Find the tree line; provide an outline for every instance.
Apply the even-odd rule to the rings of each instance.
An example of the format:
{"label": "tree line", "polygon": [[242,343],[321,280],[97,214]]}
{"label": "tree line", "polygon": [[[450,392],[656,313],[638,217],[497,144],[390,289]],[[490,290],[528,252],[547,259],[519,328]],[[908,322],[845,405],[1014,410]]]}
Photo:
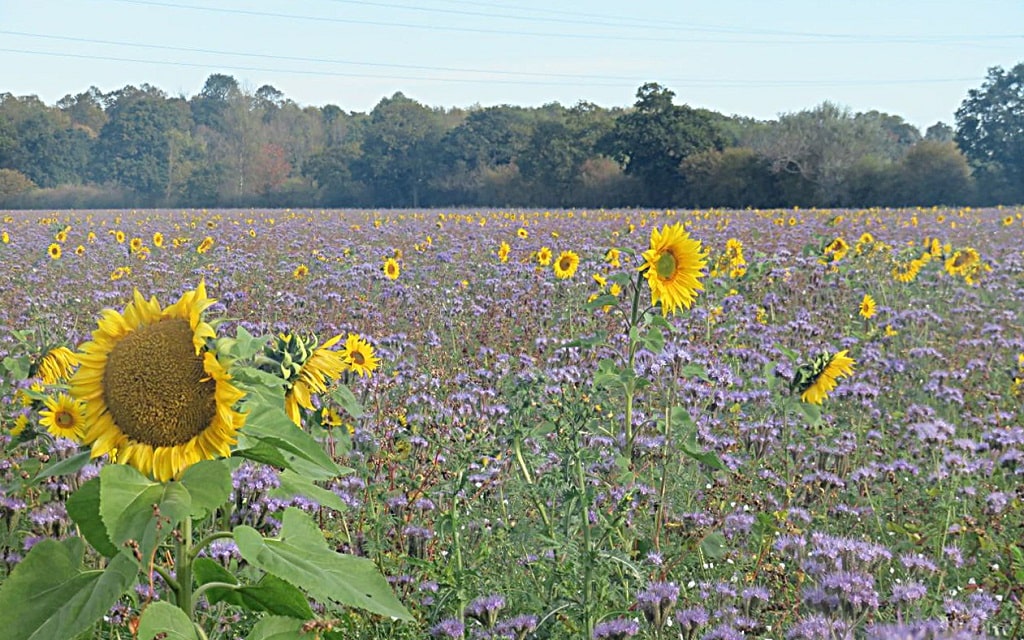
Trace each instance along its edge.
{"label": "tree line", "polygon": [[509,105],[447,109],[429,107],[399,93],[383,98],[369,113],[347,112],[335,105],[299,106],[269,84],[249,93],[231,75],[211,74],[198,95],[173,97],[150,85],[130,86],[105,94],[95,87],[47,106],[37,97],[0,94],[0,206],[38,208],[289,206],[358,207],[505,206],[560,207],[840,207],[1024,203],[1024,62],[1009,70],[993,67],[980,88],[970,90],[955,115],[955,127],[939,122],[922,132],[896,115],[873,111],[857,113],[829,102],[766,122],[677,104],[674,91],[653,82],[639,86],[632,108],[605,108],[584,101],[568,108],[555,102],[535,109]]}

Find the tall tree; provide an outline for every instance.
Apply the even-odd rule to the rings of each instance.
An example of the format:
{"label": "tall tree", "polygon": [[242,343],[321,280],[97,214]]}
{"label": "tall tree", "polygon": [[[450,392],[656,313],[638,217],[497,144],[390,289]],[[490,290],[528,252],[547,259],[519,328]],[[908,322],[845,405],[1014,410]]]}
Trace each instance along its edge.
{"label": "tall tree", "polygon": [[89,157],[91,141],[86,132],[73,126],[68,116],[58,109],[46,105],[36,96],[16,97],[7,93],[0,95],[0,167],[19,171],[40,187],[52,187],[62,184],[76,184],[83,181]]}
{"label": "tall tree", "polygon": [[624,164],[627,175],[636,175],[646,187],[649,204],[659,206],[671,206],[680,196],[684,185],[679,169],[683,160],[693,153],[722,147],[722,139],[706,114],[685,105],[673,104],[674,92],[656,83],[646,83],[638,89],[634,109],[618,118],[608,140],[609,153]]}
{"label": "tall tree", "polygon": [[970,90],[956,113],[956,142],[976,170],[986,174],[983,179],[991,185],[992,195],[998,200],[1017,203],[1024,202],[1024,61],[1007,71],[999,67],[990,68],[986,79],[980,88]]}

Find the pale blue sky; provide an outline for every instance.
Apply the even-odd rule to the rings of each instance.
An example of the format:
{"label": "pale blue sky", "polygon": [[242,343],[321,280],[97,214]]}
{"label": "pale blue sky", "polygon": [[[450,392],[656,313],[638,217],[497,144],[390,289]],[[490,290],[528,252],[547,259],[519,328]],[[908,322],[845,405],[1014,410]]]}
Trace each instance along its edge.
{"label": "pale blue sky", "polygon": [[970,89],[980,86],[990,66],[1009,68],[1024,60],[1024,0],[730,0],[708,1],[398,0],[0,0],[0,92],[37,95],[48,104],[94,85],[105,91],[146,82],[174,95],[194,96],[211,73],[229,73],[250,91],[269,83],[301,105],[336,104],[346,111],[369,111],[380,99],[397,91],[430,106],[574,104],[583,99],[605,107],[631,105],[638,86],[651,80],[674,90],[677,103],[762,119],[806,109],[829,99],[854,111],[878,110],[898,115],[922,129],[940,120],[952,125],[955,111]]}

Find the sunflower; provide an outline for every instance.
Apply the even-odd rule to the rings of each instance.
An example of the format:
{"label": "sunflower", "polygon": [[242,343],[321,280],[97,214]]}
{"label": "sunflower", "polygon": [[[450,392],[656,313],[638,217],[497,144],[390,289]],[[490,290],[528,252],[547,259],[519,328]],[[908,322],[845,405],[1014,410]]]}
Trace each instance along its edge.
{"label": "sunflower", "polygon": [[111,232],[114,236],[117,243],[122,244],[125,242],[126,237],[124,232],[120,230],[116,230]]}
{"label": "sunflower", "polygon": [[652,305],[660,303],[664,315],[674,312],[680,306],[690,308],[698,293],[703,287],[699,279],[706,264],[707,253],[702,250],[701,242],[691,238],[680,222],[673,225],[665,225],[661,230],[654,228],[651,234],[651,248],[641,254],[645,261],[638,269],[644,272],[651,290]]}
{"label": "sunflower", "polygon": [[144,245],[144,241],[139,237],[133,237],[129,242],[130,251],[134,253],[140,251]]}
{"label": "sunflower", "polygon": [[266,348],[265,353],[271,365],[276,365],[277,370],[272,372],[280,376],[288,383],[285,398],[285,411],[295,424],[301,426],[300,407],[312,410],[311,395],[326,392],[329,381],[339,377],[346,368],[344,356],[339,352],[330,349],[341,340],[341,336],[337,335],[316,348],[315,337],[305,340],[294,334],[281,334]]}
{"label": "sunflower", "polygon": [[304,264],[300,264],[294,269],[292,274],[294,279],[298,280],[304,278],[309,272],[309,268]]}
{"label": "sunflower", "polygon": [[40,358],[31,375],[38,376],[46,385],[54,385],[69,378],[79,363],[75,353],[66,347],[62,346],[50,350]]}
{"label": "sunflower", "polygon": [[48,254],[51,259],[55,260],[59,260],[62,256],[62,252],[61,245],[57,243],[51,243],[48,248]]}
{"label": "sunflower", "polygon": [[859,315],[866,319],[872,318],[876,313],[876,302],[870,294],[865,294],[859,306]]}
{"label": "sunflower", "polygon": [[77,441],[81,439],[85,422],[84,413],[85,407],[84,403],[64,393],[60,393],[57,397],[47,397],[45,401],[46,409],[39,412],[41,416],[40,425],[44,426],[50,434],[56,437],[62,437]]}
{"label": "sunflower", "polygon": [[562,279],[570,279],[575,273],[579,264],[579,257],[574,251],[562,251],[559,255],[554,264],[554,272],[557,278]]}
{"label": "sunflower", "polygon": [[502,241],[500,245],[497,253],[499,260],[503,263],[507,263],[511,249],[509,243]]}
{"label": "sunflower", "polygon": [[609,265],[609,266],[617,268],[621,267],[620,251],[616,248],[610,248],[605,255],[605,260]]}
{"label": "sunflower", "polygon": [[517,236],[521,239],[527,239],[529,236],[528,230],[523,227],[520,227],[517,231]]}
{"label": "sunflower", "polygon": [[365,340],[358,335],[350,333],[341,352],[344,358],[344,362],[352,371],[361,376],[370,374],[379,366],[379,359],[375,356],[373,347]]}
{"label": "sunflower", "polygon": [[233,409],[244,394],[231,383],[231,377],[206,344],[215,334],[213,327],[202,319],[202,312],[215,302],[206,296],[205,283],[201,282],[195,290],[184,292],[177,302],[163,309],[154,296],[147,302],[137,290],[123,312],[105,309],[91,340],[82,345],[77,356],[81,365],[70,381],[71,395],[85,404],[83,442],[92,446],[92,457],[108,454],[115,463],[128,464],[161,482],[179,477],[186,468],[200,461],[230,455],[230,448],[246,417]]}
{"label": "sunflower", "polygon": [[85,247],[81,244],[76,247],[74,252],[77,256],[81,256],[84,255],[85,251]]}
{"label": "sunflower", "polygon": [[160,248],[164,245],[164,235],[160,232],[154,232],[152,238],[152,242],[155,247]]}
{"label": "sunflower", "polygon": [[207,252],[213,246],[214,242],[213,238],[210,236],[206,236],[199,245],[196,250],[198,254],[203,254]]}
{"label": "sunflower", "polygon": [[980,262],[980,256],[974,248],[967,247],[955,252],[946,259],[944,263],[944,268],[947,273],[952,276],[968,276],[978,269]]}
{"label": "sunflower", "polygon": [[829,259],[830,262],[835,263],[841,261],[848,253],[850,248],[847,242],[841,237],[837,237],[824,248],[825,257]]}
{"label": "sunflower", "polygon": [[836,386],[836,379],[842,377],[847,377],[853,374],[854,360],[848,356],[847,349],[832,355],[825,353],[809,365],[799,367],[794,377],[792,385],[801,395],[801,400],[806,403],[820,405],[827,396]]}
{"label": "sunflower", "polygon": [[547,266],[551,263],[552,257],[552,253],[549,247],[543,246],[537,253],[537,259],[540,266]]}

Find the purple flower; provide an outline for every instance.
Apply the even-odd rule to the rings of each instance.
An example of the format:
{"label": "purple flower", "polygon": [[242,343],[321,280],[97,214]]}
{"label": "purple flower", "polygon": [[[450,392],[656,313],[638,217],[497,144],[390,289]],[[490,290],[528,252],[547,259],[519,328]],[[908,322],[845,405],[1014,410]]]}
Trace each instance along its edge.
{"label": "purple flower", "polygon": [[431,637],[436,638],[442,638],[459,639],[463,638],[465,629],[464,624],[456,618],[450,618],[441,621],[432,627],[429,632]]}
{"label": "purple flower", "polygon": [[678,586],[670,582],[654,582],[649,584],[647,588],[637,594],[637,602],[647,619],[656,629],[660,629],[668,619],[681,591]]}
{"label": "purple flower", "polygon": [[466,614],[478,620],[487,627],[493,627],[496,623],[499,612],[505,605],[505,601],[504,597],[498,594],[490,594],[492,595],[483,596],[476,598],[467,605],[465,610]]}
{"label": "purple flower", "polygon": [[600,623],[594,627],[593,636],[593,640],[599,640],[603,639],[612,640],[622,640],[636,635],[640,629],[639,623],[635,620],[624,618],[618,618]]}

